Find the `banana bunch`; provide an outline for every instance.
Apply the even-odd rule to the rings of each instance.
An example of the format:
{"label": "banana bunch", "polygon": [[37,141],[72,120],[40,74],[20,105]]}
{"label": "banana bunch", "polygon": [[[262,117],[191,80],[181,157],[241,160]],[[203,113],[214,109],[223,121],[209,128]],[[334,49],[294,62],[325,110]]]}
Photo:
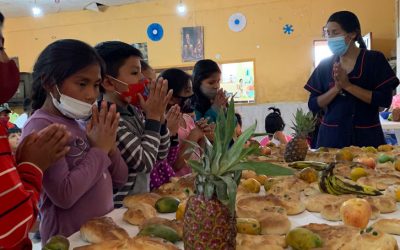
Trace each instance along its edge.
{"label": "banana bunch", "polygon": [[310,167],[318,171],[321,171],[327,168],[328,166],[328,164],[326,163],[314,161],[296,161],[289,164],[288,165],[288,166],[296,169],[304,169],[308,167]]}
{"label": "banana bunch", "polygon": [[350,194],[354,194],[372,196],[383,195],[380,191],[372,187],[368,186],[360,185],[356,183],[348,181],[345,181],[338,177],[333,174],[333,168],[335,167],[335,163],[331,163],[328,168],[322,171],[319,182],[319,187],[321,192],[327,193],[335,195]]}

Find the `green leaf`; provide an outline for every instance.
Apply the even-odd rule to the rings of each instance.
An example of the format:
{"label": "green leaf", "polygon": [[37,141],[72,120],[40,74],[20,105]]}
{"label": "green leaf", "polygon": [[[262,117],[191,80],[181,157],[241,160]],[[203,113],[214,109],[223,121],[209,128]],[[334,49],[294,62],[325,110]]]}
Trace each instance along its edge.
{"label": "green leaf", "polygon": [[233,216],[235,213],[236,196],[237,186],[234,179],[230,176],[219,176],[219,178],[223,180],[225,183],[227,187],[228,200],[228,204],[227,204]]}
{"label": "green leaf", "polygon": [[251,136],[256,128],[256,124],[254,124],[254,125],[244,131],[240,137],[238,139],[231,147],[221,160],[221,163],[222,167],[220,168],[219,175],[223,175],[225,172],[230,171],[229,167],[231,167],[233,163],[239,161],[239,158],[244,156],[242,153],[244,150],[244,146],[247,141]]}
{"label": "green leaf", "polygon": [[250,170],[254,171],[259,175],[278,176],[293,175],[295,170],[281,166],[267,162],[252,162],[248,161],[250,162],[242,162],[235,165],[231,170],[231,171],[242,170]]}
{"label": "green leaf", "polygon": [[265,136],[269,135],[269,133],[254,133],[253,132],[252,137],[256,137]]}
{"label": "green leaf", "polygon": [[232,140],[236,125],[235,119],[236,117],[235,116],[234,101],[232,97],[231,99],[228,108],[226,116],[226,123],[224,127],[225,133],[225,138],[223,146],[224,149],[228,147],[231,141]]}
{"label": "green leaf", "polygon": [[241,184],[240,183],[240,180],[242,175],[242,171],[240,170],[234,172],[234,176],[233,178],[236,184],[237,185]]}
{"label": "green leaf", "polygon": [[189,160],[188,163],[188,165],[192,168],[194,172],[197,172],[202,175],[206,175],[206,174],[203,164],[201,162],[194,160]]}
{"label": "green leaf", "polygon": [[222,180],[217,181],[216,179],[214,182],[215,186],[215,190],[217,195],[218,200],[225,205],[228,206],[229,201],[227,193],[227,187],[226,183]]}
{"label": "green leaf", "polygon": [[211,165],[211,173],[214,175],[218,175],[219,170],[221,165],[220,164],[220,159],[222,155],[222,153],[218,152],[218,153],[213,159]]}

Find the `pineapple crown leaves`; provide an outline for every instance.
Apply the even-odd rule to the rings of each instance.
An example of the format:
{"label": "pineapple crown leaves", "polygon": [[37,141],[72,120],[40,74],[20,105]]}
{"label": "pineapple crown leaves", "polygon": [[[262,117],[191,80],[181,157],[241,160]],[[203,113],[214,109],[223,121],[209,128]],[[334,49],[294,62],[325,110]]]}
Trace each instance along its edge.
{"label": "pineapple crown leaves", "polygon": [[317,117],[313,115],[313,113],[309,111],[307,113],[300,108],[299,110],[298,108],[294,116],[293,127],[291,127],[294,131],[293,137],[294,136],[307,137],[309,133],[313,132],[315,128],[315,125]]}
{"label": "pineapple crown leaves", "polygon": [[258,147],[254,145],[247,148],[244,147],[246,143],[252,136],[256,128],[256,124],[247,129],[233,142],[234,131],[236,126],[235,115],[235,111],[233,98],[231,98],[226,115],[222,110],[218,115],[214,135],[214,141],[212,144],[205,136],[205,148],[203,149],[196,143],[187,141],[191,147],[188,151],[193,152],[200,150],[202,152],[200,160],[189,160],[188,165],[198,174],[196,178],[196,188],[199,194],[203,194],[207,199],[211,199],[215,195],[225,205],[229,207],[233,215],[235,211],[236,194],[241,175],[241,170],[252,170],[259,174],[263,174],[272,176],[283,175],[292,175],[294,170],[266,162],[252,162],[247,160],[247,157],[258,152]]}

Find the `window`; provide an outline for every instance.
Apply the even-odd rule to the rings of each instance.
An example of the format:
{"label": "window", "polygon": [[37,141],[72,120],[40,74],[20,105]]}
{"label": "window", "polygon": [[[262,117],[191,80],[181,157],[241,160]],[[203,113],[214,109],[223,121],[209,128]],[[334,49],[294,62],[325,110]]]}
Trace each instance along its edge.
{"label": "window", "polygon": [[234,101],[238,103],[255,103],[254,74],[254,61],[245,61],[243,62],[225,63],[219,64],[222,72],[221,77],[221,86],[226,92],[227,96],[231,96],[235,95]]}
{"label": "window", "polygon": [[[322,60],[328,57],[332,56],[332,52],[330,50],[328,46],[327,40],[315,40],[313,45],[314,59],[314,68],[316,68]],[[363,39],[369,51],[371,49],[372,37],[372,33],[370,32],[363,36]],[[357,42],[356,41],[356,45],[359,46]]]}

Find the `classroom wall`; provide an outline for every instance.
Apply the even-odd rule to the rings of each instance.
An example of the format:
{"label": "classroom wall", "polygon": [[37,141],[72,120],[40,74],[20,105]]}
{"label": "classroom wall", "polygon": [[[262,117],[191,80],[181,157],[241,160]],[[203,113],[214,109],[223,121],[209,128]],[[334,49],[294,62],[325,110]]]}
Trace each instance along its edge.
{"label": "classroom wall", "polygon": [[[312,47],[314,39],[321,39],[323,26],[331,13],[338,10],[350,10],[356,13],[360,19],[363,33],[373,32],[373,48],[382,51],[388,56],[395,55],[395,7],[394,0],[364,0],[360,1],[336,0],[184,0],[189,12],[184,17],[176,15],[176,6],[179,0],[156,0],[147,2],[109,8],[102,14],[88,11],[68,12],[46,15],[40,18],[25,17],[21,18],[9,18],[6,22],[5,32],[7,53],[11,56],[18,56],[21,71],[31,71],[36,57],[45,46],[58,39],[67,38],[76,38],[93,45],[104,40],[119,40],[130,43],[139,42],[148,42],[149,60],[154,67],[179,66],[190,64],[181,62],[181,27],[192,26],[204,26],[205,46],[205,57],[221,62],[249,59],[255,60],[256,101],[259,104],[269,102],[306,101],[307,95],[303,88],[311,72],[313,62]],[[235,12],[241,12],[247,16],[247,26],[242,32],[234,33],[228,29],[228,17]],[[151,22],[158,22],[163,25],[165,34],[161,42],[152,42],[147,38],[146,29]],[[285,35],[282,28],[286,24],[293,24],[294,31],[293,35]],[[220,55],[220,59],[216,60],[216,55]]]}

